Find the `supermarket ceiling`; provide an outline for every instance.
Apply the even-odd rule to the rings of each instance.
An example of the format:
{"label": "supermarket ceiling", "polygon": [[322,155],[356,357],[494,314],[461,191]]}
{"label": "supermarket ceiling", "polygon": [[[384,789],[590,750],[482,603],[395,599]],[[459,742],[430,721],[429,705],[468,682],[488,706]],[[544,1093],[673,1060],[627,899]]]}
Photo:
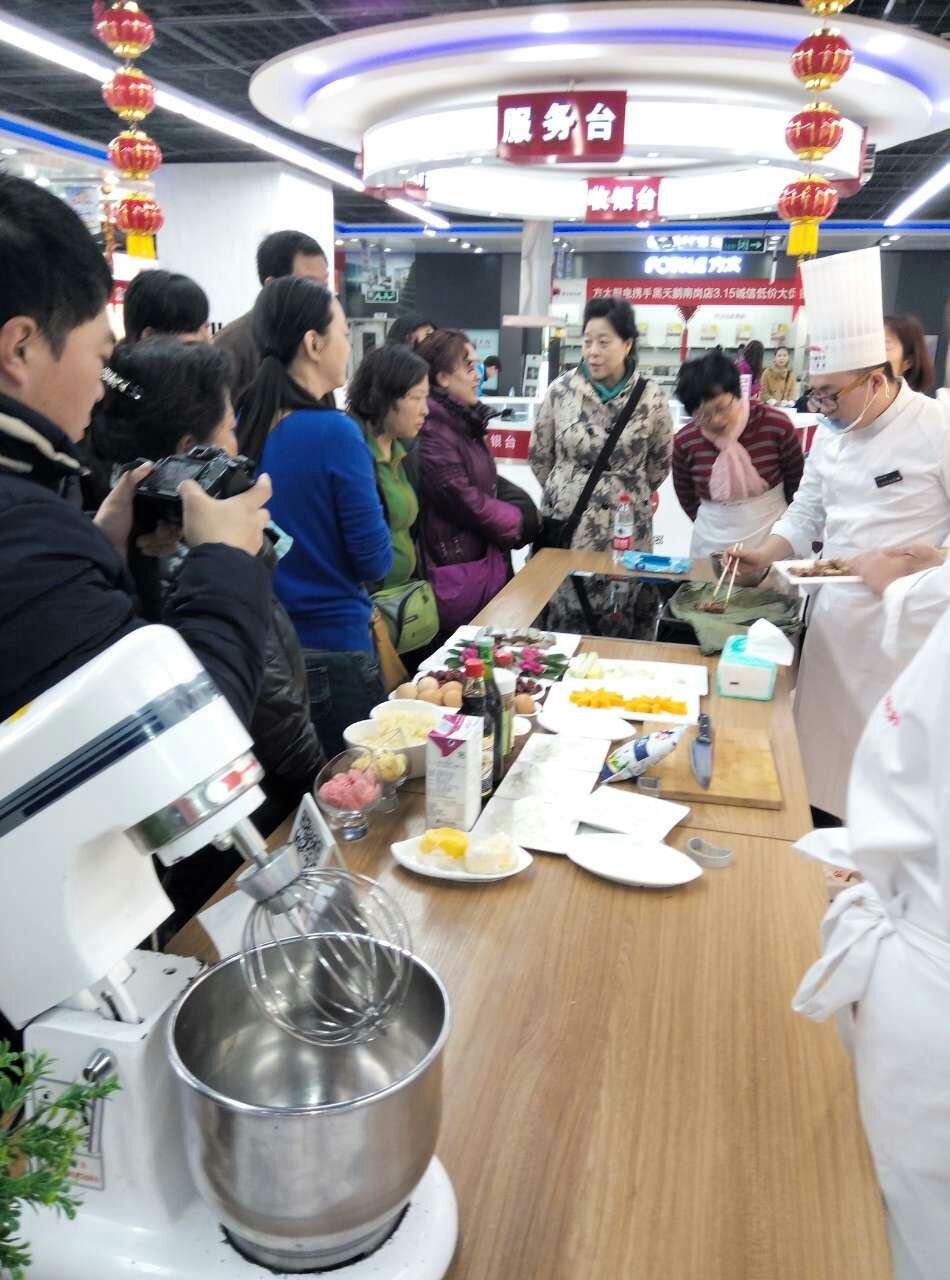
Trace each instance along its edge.
{"label": "supermarket ceiling", "polygon": [[[557,7],[546,0],[349,0],[145,0],[143,5],[156,24],[157,36],[142,65],[154,78],[256,124],[264,123],[248,97],[251,77],[262,65],[290,49],[322,39],[359,32],[382,24],[469,15],[478,11]],[[0,43],[0,110],[27,117],[41,124],[105,142],[113,134],[115,121],[89,80]],[[840,204],[837,218],[882,219],[906,192],[950,159],[950,130],[878,151],[873,177],[859,193]],[[155,117],[152,131],[161,144],[166,163],[261,160],[261,152],[164,111]],[[855,0],[839,23],[846,32],[849,17],[886,22],[886,32],[917,31],[950,43],[950,0]],[[0,11],[99,54],[103,51],[91,35],[91,6],[88,0],[9,0]],[[374,199],[337,188],[336,216],[346,223],[402,221],[398,213]],[[269,130],[350,169],[354,163],[351,149],[310,138],[267,120]],[[950,217],[949,188],[920,214],[932,219]],[[795,0],[768,0],[768,4],[800,11],[802,36],[816,24]],[[749,9],[750,24],[762,22],[762,4]],[[670,11],[690,0],[667,0]]]}

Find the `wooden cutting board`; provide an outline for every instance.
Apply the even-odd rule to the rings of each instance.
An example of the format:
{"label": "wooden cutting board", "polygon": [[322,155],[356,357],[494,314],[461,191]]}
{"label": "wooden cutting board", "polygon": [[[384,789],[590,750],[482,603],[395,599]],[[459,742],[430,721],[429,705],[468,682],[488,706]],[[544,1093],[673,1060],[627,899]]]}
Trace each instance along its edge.
{"label": "wooden cutting board", "polygon": [[[693,776],[690,759],[690,747],[698,731],[696,726],[690,726],[685,732],[674,752],[646,775],[659,777],[661,781],[660,798],[677,801],[725,804],[776,810],[783,807],[782,795],[768,734],[762,730],[741,730],[737,728],[713,729],[713,767],[710,787],[705,791]],[[647,733],[665,727],[661,725],[644,725],[643,732]]]}

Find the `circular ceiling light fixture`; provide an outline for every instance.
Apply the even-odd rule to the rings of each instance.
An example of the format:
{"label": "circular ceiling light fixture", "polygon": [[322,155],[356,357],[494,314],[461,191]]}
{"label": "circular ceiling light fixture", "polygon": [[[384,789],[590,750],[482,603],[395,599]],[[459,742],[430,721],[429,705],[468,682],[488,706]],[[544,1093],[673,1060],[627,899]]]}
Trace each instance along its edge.
{"label": "circular ceiling light fixture", "polygon": [[547,44],[526,46],[512,50],[505,55],[508,61],[523,63],[573,61],[598,57],[602,48],[596,44],[564,43],[552,42]]}
{"label": "circular ceiling light fixture", "polygon": [[545,13],[533,17],[530,24],[532,31],[541,34],[558,34],[570,29],[570,20],[566,15],[555,13]]}
{"label": "circular ceiling light fixture", "polygon": [[294,71],[302,75],[320,75],[328,69],[328,65],[325,60],[311,53],[304,53],[294,57],[292,65]]}
{"label": "circular ceiling light fixture", "polygon": [[896,33],[884,33],[873,36],[867,43],[866,48],[868,52],[877,55],[886,55],[899,52],[906,43],[905,37]]}

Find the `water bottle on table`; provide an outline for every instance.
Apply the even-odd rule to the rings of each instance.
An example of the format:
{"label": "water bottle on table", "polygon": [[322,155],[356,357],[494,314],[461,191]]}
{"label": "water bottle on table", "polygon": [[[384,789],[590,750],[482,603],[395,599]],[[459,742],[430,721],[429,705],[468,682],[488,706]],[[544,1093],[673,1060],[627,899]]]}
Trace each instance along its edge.
{"label": "water bottle on table", "polygon": [[626,552],[632,550],[633,532],[633,508],[629,493],[623,492],[619,497],[615,509],[613,527],[613,559],[615,564],[621,563]]}

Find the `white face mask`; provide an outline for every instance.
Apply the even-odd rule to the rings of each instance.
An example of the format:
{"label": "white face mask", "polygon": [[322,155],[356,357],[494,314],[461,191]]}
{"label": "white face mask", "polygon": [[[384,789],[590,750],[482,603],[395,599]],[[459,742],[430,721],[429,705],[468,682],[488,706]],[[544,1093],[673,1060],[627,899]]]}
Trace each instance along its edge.
{"label": "white face mask", "polygon": [[855,429],[866,415],[877,396],[878,392],[871,395],[871,387],[869,386],[865,405],[859,415],[848,426],[836,422],[823,413],[816,413],[815,416],[819,424],[837,435],[847,434]]}

